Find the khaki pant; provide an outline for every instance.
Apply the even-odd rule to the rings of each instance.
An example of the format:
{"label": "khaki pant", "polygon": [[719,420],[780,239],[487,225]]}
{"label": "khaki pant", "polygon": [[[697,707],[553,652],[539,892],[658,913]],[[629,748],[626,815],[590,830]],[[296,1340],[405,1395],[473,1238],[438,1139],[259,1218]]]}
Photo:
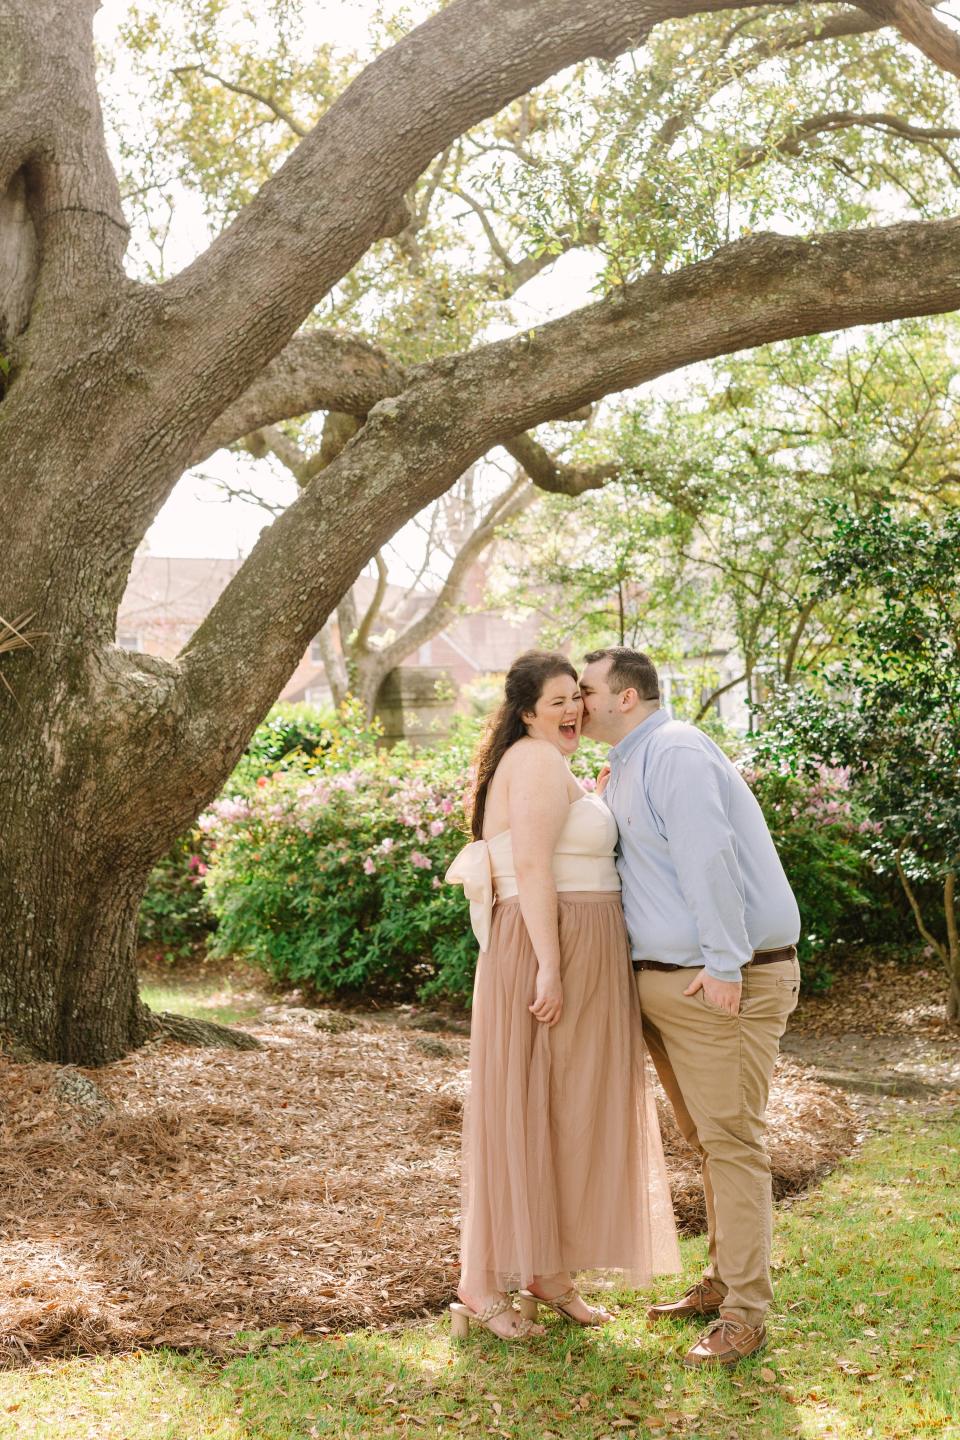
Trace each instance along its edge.
{"label": "khaki pant", "polygon": [[800,973],[796,959],[744,968],[740,1015],[734,1016],[708,1003],[702,990],[690,998],[682,993],[699,972],[696,967],[675,971],[642,970],[636,974],[647,1046],[684,1138],[700,1154],[708,1224],[709,1262],[705,1273],[726,1296],[722,1312],[753,1326],[761,1324],[773,1296],[769,1270],[772,1233],[772,1202],[769,1160],[763,1147],[764,1116],[773,1068],[787,1021],[798,1000]]}

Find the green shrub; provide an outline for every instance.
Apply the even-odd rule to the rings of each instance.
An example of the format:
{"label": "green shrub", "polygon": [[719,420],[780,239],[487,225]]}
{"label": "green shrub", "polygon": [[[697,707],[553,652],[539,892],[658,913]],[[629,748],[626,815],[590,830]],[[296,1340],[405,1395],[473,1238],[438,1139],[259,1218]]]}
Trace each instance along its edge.
{"label": "green shrub", "polygon": [[204,881],[207,869],[205,847],[200,832],[193,832],[179,839],[153,870],[140,912],[139,936],[141,945],[156,949],[158,956],[171,963],[189,956],[205,941],[214,924],[214,919],[207,903]]}
{"label": "green shrub", "polygon": [[340,717],[331,709],[323,710],[304,704],[280,703],[273,708],[254,733],[230,781],[230,788],[244,787],[260,774],[286,765],[294,755],[320,756],[335,743],[334,738],[342,730],[362,723],[362,717],[351,707]]}
{"label": "green shrub", "polygon": [[802,926],[798,950],[806,990],[821,991],[828,988],[833,978],[829,952],[841,941],[859,939],[867,922],[871,899],[865,888],[871,874],[864,854],[873,826],[855,807],[846,770],[822,766],[812,778],[800,778],[775,768],[742,770],[759,802],[798,904]]}

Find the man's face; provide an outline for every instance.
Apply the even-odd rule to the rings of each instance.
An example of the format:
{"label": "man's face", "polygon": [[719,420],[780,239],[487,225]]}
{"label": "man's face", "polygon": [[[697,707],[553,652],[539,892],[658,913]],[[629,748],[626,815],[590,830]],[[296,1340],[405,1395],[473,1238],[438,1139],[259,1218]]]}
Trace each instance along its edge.
{"label": "man's face", "polygon": [[610,692],[607,678],[613,662],[609,656],[586,665],[580,677],[580,691],[584,706],[581,730],[583,734],[602,743],[615,744],[621,737],[621,724],[622,716],[621,695]]}

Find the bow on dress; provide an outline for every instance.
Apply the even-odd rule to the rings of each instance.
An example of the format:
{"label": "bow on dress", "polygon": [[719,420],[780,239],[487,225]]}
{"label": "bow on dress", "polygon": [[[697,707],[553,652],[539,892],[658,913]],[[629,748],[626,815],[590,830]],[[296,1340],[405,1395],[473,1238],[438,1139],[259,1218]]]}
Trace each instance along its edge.
{"label": "bow on dress", "polygon": [[448,883],[462,884],[466,898],[470,903],[471,926],[482,952],[488,948],[492,923],[493,899],[493,882],[488,843],[482,839],[467,844],[457,855],[446,872],[445,879]]}

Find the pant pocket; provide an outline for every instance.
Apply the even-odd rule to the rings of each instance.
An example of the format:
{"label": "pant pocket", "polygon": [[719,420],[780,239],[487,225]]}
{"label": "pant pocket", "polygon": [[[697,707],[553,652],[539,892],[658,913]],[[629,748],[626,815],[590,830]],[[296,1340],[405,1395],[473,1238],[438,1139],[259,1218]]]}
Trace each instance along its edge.
{"label": "pant pocket", "polygon": [[773,973],[764,966],[745,972],[744,991],[741,1006],[741,1015],[786,1019],[796,1007],[799,999],[799,969],[794,962],[785,973]]}

